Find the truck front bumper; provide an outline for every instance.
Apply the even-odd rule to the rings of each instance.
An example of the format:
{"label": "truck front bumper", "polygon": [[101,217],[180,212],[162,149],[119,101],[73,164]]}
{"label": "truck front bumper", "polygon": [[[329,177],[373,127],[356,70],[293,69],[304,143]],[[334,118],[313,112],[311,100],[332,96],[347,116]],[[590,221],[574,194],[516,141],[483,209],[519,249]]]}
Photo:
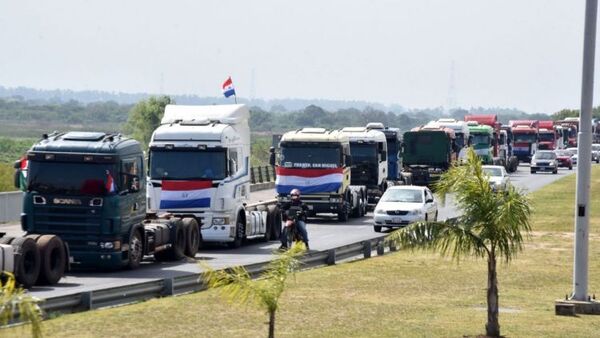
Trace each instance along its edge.
{"label": "truck front bumper", "polygon": [[123,259],[123,253],[120,251],[70,251],[71,269],[118,269],[123,267],[126,263]]}

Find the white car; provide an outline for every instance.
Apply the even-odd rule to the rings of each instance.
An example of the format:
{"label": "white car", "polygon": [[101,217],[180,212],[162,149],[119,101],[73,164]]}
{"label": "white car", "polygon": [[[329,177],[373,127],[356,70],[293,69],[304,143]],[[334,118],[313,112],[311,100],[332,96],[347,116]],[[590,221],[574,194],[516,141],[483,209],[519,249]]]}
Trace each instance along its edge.
{"label": "white car", "polygon": [[437,221],[438,211],[438,206],[431,191],[427,187],[417,186],[394,186],[387,189],[376,206],[374,213],[374,231],[381,232],[382,227],[403,227],[411,223],[419,221]]}
{"label": "white car", "polygon": [[483,165],[482,167],[485,174],[489,175],[489,180],[490,186],[493,191],[504,190],[506,189],[509,181],[509,177],[504,167],[503,166],[489,165]]}
{"label": "white car", "polygon": [[570,147],[572,148],[566,148],[565,150],[571,153],[571,161],[573,165],[575,165],[577,164],[578,156],[578,148],[574,147]]}

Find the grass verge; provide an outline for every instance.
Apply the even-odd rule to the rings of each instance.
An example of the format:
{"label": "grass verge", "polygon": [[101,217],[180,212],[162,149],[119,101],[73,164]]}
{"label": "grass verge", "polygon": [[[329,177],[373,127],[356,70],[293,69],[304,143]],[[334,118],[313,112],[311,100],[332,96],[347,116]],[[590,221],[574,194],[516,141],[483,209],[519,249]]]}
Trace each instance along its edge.
{"label": "grass verge", "polygon": [[[450,337],[474,336],[483,333],[486,319],[486,263],[480,260],[465,260],[457,264],[434,253],[401,251],[387,256],[298,273],[282,296],[276,324],[276,336],[285,337]],[[554,315],[554,300],[570,292],[572,280],[572,237],[575,178],[573,174],[530,195],[534,210],[533,234],[524,251],[509,265],[499,265],[500,321],[502,335],[510,337],[595,337],[600,331],[600,316],[561,317]],[[152,300],[138,304],[59,317],[44,322],[45,336],[52,337],[265,337],[267,316],[253,307],[240,307],[224,303],[213,290],[189,295]],[[590,257],[600,256],[599,211],[592,209],[590,245]],[[600,261],[590,259],[589,291],[600,295]],[[600,197],[600,167],[594,167],[592,177],[592,206],[597,208]],[[0,330],[0,336],[16,336],[28,332],[19,328]]]}

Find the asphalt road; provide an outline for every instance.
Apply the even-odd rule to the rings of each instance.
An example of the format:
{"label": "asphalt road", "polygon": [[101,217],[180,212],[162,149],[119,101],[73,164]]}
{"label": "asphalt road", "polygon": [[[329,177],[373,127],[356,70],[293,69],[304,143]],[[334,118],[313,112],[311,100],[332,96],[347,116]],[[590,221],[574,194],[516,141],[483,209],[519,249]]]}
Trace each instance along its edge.
{"label": "asphalt road", "polygon": [[[59,284],[49,287],[34,287],[29,291],[32,295],[42,298],[71,294],[85,291],[96,290],[153,280],[174,277],[202,271],[195,260],[203,260],[216,269],[236,265],[243,265],[267,261],[273,257],[272,252],[279,246],[279,242],[267,242],[251,241],[241,248],[232,250],[220,245],[211,245],[199,252],[194,260],[170,263],[158,263],[149,258],[144,261],[139,269],[131,271],[95,272],[72,272],[62,279]],[[325,250],[367,239],[385,236],[385,233],[375,233],[372,224],[372,215],[368,213],[365,217],[358,219],[352,219],[346,224],[339,224],[333,214],[329,217],[312,218],[308,220],[308,228],[311,250]],[[559,175],[547,174],[540,174],[530,175],[528,166],[522,164],[516,173],[512,174],[510,178],[513,184],[527,192],[532,192],[566,175],[576,172],[565,169],[559,170]],[[444,206],[439,206],[439,220],[456,216],[457,211],[449,198]],[[254,192],[252,201],[266,200],[274,197],[274,190]],[[0,226],[0,231],[6,232],[10,235],[21,235],[20,226],[14,224]]]}

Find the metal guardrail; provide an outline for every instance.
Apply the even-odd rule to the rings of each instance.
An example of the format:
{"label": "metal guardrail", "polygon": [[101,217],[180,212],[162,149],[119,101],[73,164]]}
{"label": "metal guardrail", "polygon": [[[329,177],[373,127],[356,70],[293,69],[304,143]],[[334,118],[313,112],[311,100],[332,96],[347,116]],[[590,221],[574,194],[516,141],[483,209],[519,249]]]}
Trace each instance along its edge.
{"label": "metal guardrail", "polygon": [[257,167],[252,167],[250,171],[251,181],[254,184],[259,183],[274,182],[276,177],[276,173],[275,172],[274,167],[268,166],[261,166]]}
{"label": "metal guardrail", "polygon": [[[201,282],[202,272],[178,277],[169,278],[123,286],[62,296],[46,298],[41,305],[46,314],[56,312],[65,313],[85,311],[94,309],[137,302],[153,298],[162,297],[205,290],[206,286]],[[300,258],[302,269],[306,269],[335,264],[341,260],[362,256],[366,258],[370,258],[375,248],[378,255],[384,255],[384,238],[381,237],[349,244],[324,251],[307,253]],[[244,266],[253,278],[257,278],[267,268],[269,261]],[[390,247],[390,251],[395,251],[394,247]]]}
{"label": "metal guardrail", "polygon": [[[19,220],[22,209],[22,201],[23,193],[19,191],[14,191],[12,192],[0,192],[0,223],[15,221]],[[255,191],[259,190],[272,188],[272,186],[264,183],[270,183],[275,181],[275,172],[273,167],[267,166],[260,166],[258,167],[251,167],[250,171],[251,175],[251,184],[257,185],[255,188],[251,187],[251,191]]]}

